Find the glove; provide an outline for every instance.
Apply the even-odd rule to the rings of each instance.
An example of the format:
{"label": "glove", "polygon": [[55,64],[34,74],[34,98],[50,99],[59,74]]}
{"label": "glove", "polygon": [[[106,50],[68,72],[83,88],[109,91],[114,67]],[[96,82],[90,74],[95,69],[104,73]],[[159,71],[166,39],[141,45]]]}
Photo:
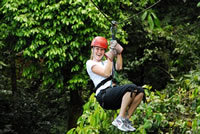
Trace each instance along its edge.
{"label": "glove", "polygon": [[111,40],[110,43],[110,49],[114,50],[114,48],[117,52],[117,54],[121,54],[122,50],[123,52],[123,47],[119,44],[118,44],[116,40]]}
{"label": "glove", "polygon": [[113,59],[117,54],[121,54],[122,50],[123,52],[123,47],[119,44],[118,44],[116,40],[111,40],[110,43],[110,50],[109,51],[105,53],[105,56],[111,60],[112,62],[113,60]]}
{"label": "glove", "polygon": [[110,49],[114,49],[118,43],[117,42],[116,40],[111,40],[110,43]]}
{"label": "glove", "polygon": [[115,47],[115,51],[116,49],[117,54],[121,54],[123,50],[123,47],[119,44],[118,43]]}

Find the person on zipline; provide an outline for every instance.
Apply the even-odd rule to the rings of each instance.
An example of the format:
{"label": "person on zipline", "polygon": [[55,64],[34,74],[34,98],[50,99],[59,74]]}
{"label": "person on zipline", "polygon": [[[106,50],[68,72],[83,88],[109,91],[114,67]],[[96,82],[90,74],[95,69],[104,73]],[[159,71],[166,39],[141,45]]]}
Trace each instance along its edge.
{"label": "person on zipline", "polygon": [[[112,75],[114,74],[113,67],[117,70],[121,70],[122,68],[122,54],[123,49],[120,44],[118,44],[116,40],[111,40],[110,45],[110,49],[107,53],[106,51],[108,47],[108,43],[106,38],[100,36],[96,36],[93,40],[91,44],[91,55],[90,59],[86,63],[87,71],[89,75],[95,86],[96,92],[96,98],[102,108],[111,110],[115,110],[120,109],[120,111],[118,117],[111,123],[119,129],[123,131],[135,131],[135,129],[132,125],[132,122],[129,120],[135,110],[142,100],[143,98],[145,101],[145,96],[144,89],[141,87],[137,86],[134,84],[130,84],[119,86],[118,86],[114,83],[112,79]],[[114,66],[113,61],[115,57],[116,59],[115,68]],[[106,58],[106,60],[103,60],[104,55]]]}

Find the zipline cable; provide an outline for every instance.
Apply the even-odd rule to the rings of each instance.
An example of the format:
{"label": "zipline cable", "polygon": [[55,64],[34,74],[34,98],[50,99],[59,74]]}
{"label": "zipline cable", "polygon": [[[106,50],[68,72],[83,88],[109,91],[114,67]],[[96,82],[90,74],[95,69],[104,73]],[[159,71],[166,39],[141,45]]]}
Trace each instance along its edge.
{"label": "zipline cable", "polygon": [[102,11],[101,10],[94,2],[93,0],[90,0],[93,4],[100,12],[101,13],[102,13],[105,18],[112,24],[112,22],[107,16],[109,15],[105,16],[107,15]]}
{"label": "zipline cable", "polygon": [[[122,21],[116,23],[118,24],[122,24],[122,23],[127,21],[135,16],[136,16],[140,14],[153,7],[156,5],[160,2],[162,1],[160,0],[158,1],[145,9],[133,15]],[[93,0],[90,0],[93,4],[103,15],[113,26],[113,22],[107,17],[109,15],[107,15],[95,4]]]}
{"label": "zipline cable", "polygon": [[158,3],[162,1],[160,0],[158,1],[145,9],[135,14],[120,22],[117,23],[120,24],[127,21],[135,16],[136,16],[144,12],[158,4]]}

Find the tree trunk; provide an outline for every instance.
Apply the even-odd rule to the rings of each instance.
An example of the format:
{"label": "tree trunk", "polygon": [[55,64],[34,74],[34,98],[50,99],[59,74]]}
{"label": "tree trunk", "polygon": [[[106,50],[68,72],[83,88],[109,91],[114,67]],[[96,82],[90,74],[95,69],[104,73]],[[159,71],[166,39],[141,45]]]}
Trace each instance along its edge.
{"label": "tree trunk", "polygon": [[17,82],[16,78],[17,80],[16,75],[16,67],[15,56],[15,52],[13,51],[11,55],[11,59],[10,60],[11,66],[10,71],[11,69],[11,73],[10,77],[11,75],[11,80],[12,94],[14,98],[15,98],[17,90]]}
{"label": "tree trunk", "polygon": [[76,91],[72,91],[70,95],[70,101],[71,99],[70,103],[69,118],[69,124],[68,129],[70,129],[74,127],[76,127],[76,123],[78,118],[79,118],[83,111],[83,102],[82,98],[78,92],[78,90],[74,90]]}

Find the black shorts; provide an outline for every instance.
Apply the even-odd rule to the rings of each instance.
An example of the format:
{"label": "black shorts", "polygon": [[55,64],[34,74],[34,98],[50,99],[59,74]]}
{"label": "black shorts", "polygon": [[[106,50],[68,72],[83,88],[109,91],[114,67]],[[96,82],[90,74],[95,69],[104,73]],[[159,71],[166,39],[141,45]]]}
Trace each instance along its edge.
{"label": "black shorts", "polygon": [[107,88],[100,91],[97,96],[96,95],[97,100],[101,106],[102,107],[105,109],[116,110],[120,108],[121,106],[122,99],[125,93],[128,92],[136,93],[136,95],[140,93],[141,92],[145,93],[143,89],[139,89],[135,84],[127,84],[127,85],[112,87]]}

